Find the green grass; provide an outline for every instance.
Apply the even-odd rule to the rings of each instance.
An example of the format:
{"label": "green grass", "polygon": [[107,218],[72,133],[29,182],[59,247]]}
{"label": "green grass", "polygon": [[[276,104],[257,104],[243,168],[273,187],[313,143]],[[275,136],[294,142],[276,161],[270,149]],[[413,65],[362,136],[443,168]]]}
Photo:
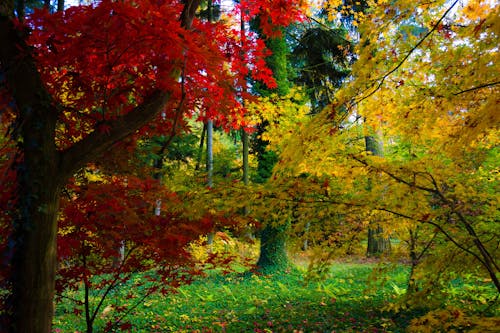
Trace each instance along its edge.
{"label": "green grass", "polygon": [[[340,263],[333,266],[325,280],[306,280],[304,272],[298,269],[282,275],[262,275],[235,273],[227,275],[212,272],[209,276],[179,288],[176,293],[164,296],[156,294],[141,301],[142,289],[133,289],[136,299],[123,296],[130,291],[130,286],[125,285],[112,293],[110,300],[103,308],[94,326],[94,332],[103,332],[106,322],[117,317],[116,307],[137,304],[127,315],[121,323],[127,332],[398,332],[404,332],[411,319],[424,315],[426,310],[400,310],[396,313],[385,311],[387,305],[403,293],[407,278],[408,268],[402,265],[385,266],[383,271],[375,264]],[[85,315],[73,312],[74,306],[68,300],[58,305],[54,325],[55,332],[85,332]],[[472,308],[484,305],[482,298],[474,299],[475,292],[484,287],[457,280],[450,287],[448,291],[453,298],[450,304],[457,302],[464,306],[465,302]],[[66,296],[81,298],[81,291],[72,291]],[[133,279],[142,279],[138,273]]]}
{"label": "green grass", "polygon": [[[404,266],[397,267],[391,272],[384,286],[368,283],[373,270],[373,264],[341,264],[334,266],[329,277],[321,281],[305,281],[303,272],[296,270],[283,275],[266,276],[251,274],[214,275],[180,288],[176,294],[164,296],[155,295],[143,301],[126,318],[132,325],[131,332],[291,332],[295,331],[314,332],[365,332],[404,331],[397,327],[406,320],[402,315],[398,318],[391,318],[380,311],[389,300],[393,299],[398,288],[403,288],[406,278],[407,270]],[[85,324],[83,316],[73,314],[70,304],[61,304],[57,309],[55,324],[56,331],[65,332],[84,331]],[[102,331],[105,321],[113,317],[113,309],[106,314],[100,315],[95,327],[95,331]],[[131,305],[135,299],[124,299],[119,305]]]}

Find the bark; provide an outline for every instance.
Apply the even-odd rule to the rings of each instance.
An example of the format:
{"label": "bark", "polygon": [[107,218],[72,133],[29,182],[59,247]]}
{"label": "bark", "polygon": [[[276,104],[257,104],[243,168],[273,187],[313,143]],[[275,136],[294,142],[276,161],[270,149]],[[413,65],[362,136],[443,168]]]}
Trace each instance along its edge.
{"label": "bark", "polygon": [[[241,127],[240,132],[241,132],[242,152],[242,173],[243,171],[242,179],[245,186],[249,186],[249,136],[244,127]],[[240,28],[241,46],[241,50],[240,56],[243,61],[245,59],[244,46],[244,41],[246,38],[246,31],[244,15],[244,11],[240,11]],[[254,241],[253,227],[250,223],[245,228],[245,237],[249,240]],[[248,215],[250,210],[249,205],[245,205],[242,212],[244,216]],[[242,93],[245,93],[247,92],[246,81],[242,87]],[[242,101],[242,105],[245,106],[245,101],[242,94]]]}
{"label": "bark", "polygon": [[[290,221],[276,226],[272,223],[275,221],[268,221],[261,233],[261,238],[260,255],[257,264],[258,269],[262,271],[283,271],[289,264],[286,248],[287,231],[290,226]],[[285,96],[289,91],[290,84],[288,80],[287,59],[288,49],[284,37],[266,38],[261,34],[265,41],[266,45],[271,52],[270,56],[266,57],[266,62],[268,66],[273,72],[273,76],[278,86],[272,91],[281,96]],[[278,159],[276,152],[266,150],[267,142],[258,139],[255,146],[258,153],[258,167],[259,181],[265,182],[272,175],[272,170]],[[257,90],[265,95],[270,93],[270,91],[262,87],[261,83],[256,82]],[[260,130],[263,131],[267,124],[263,124]],[[258,19],[251,24],[258,24]],[[257,131],[257,135],[262,134]]]}
{"label": "bark", "polygon": [[245,185],[249,185],[249,137],[247,132],[243,129],[241,129],[242,141],[242,146],[243,166],[243,181]]}
{"label": "bark", "polygon": [[198,150],[197,160],[196,164],[195,169],[196,170],[198,171],[202,162],[202,158],[204,146],[204,142],[206,129],[206,124],[204,124],[202,130],[199,147]]}
{"label": "bark", "polygon": [[[206,158],[207,184],[209,188],[213,187],[213,121],[208,119],[207,124],[207,154]],[[213,253],[213,244],[215,236],[215,230],[212,230],[207,236],[208,253]]]}
{"label": "bark", "polygon": [[207,183],[208,187],[212,187],[213,185],[213,121],[208,119],[207,126],[207,161],[206,165],[207,177]]}
{"label": "bark", "polygon": [[368,235],[367,256],[376,256],[385,254],[391,252],[391,247],[390,238],[384,237],[384,233],[383,228],[379,227],[374,228],[372,226],[368,231]]}
{"label": "bark", "polygon": [[14,332],[50,332],[53,310],[53,302],[55,282],[56,255],[57,215],[59,204],[59,191],[62,183],[58,173],[58,165],[60,158],[54,143],[57,114],[50,96],[44,88],[33,60],[20,34],[9,19],[2,17],[0,23],[0,62],[5,73],[7,81],[14,95],[19,113],[14,134],[20,139],[19,144],[21,155],[20,160],[16,165],[18,183],[17,194],[17,216],[14,221],[13,232],[9,240],[12,248],[10,284],[12,288],[7,311],[11,317],[10,325],[5,331]]}

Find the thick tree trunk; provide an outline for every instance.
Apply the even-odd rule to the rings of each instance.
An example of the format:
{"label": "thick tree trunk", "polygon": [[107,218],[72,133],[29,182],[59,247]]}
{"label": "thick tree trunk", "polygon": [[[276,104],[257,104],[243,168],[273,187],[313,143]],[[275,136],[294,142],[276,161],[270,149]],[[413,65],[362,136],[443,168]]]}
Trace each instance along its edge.
{"label": "thick tree trunk", "polygon": [[[56,263],[57,216],[59,207],[60,189],[63,180],[58,171],[59,156],[54,143],[56,116],[44,98],[33,104],[34,109],[22,108],[20,114],[22,145],[23,155],[17,165],[18,188],[17,217],[11,239],[14,249],[12,261],[12,305],[14,324],[11,331],[20,332],[50,332],[53,309]],[[43,96],[43,92],[39,91],[39,95]]]}
{"label": "thick tree trunk", "polygon": [[[41,181],[39,184],[43,191],[31,190],[31,194],[26,194],[22,196],[23,201],[18,208],[26,211],[17,223],[14,235],[11,239],[15,244],[16,249],[12,261],[12,303],[13,322],[10,331],[19,333],[44,332],[51,332],[51,322],[53,317],[56,262],[57,215],[59,205],[59,187],[52,181]],[[40,194],[39,198],[31,201],[36,192]]]}
{"label": "thick tree trunk", "polygon": [[63,179],[58,172],[58,165],[59,157],[53,140],[55,131],[56,117],[54,112],[48,111],[48,106],[42,98],[39,105],[32,109],[21,110],[20,121],[24,124],[22,128],[22,150],[24,155],[17,165],[18,189],[19,196],[17,204],[18,217],[14,225],[14,231],[11,238],[14,249],[12,261],[12,300],[14,324],[12,331],[19,332],[50,332],[53,309],[56,263],[57,216],[59,207],[60,189]]}
{"label": "thick tree trunk", "polygon": [[55,281],[56,259],[57,215],[59,204],[60,188],[64,178],[58,171],[60,158],[54,143],[57,115],[50,96],[43,87],[35,65],[27,48],[19,37],[19,33],[8,19],[3,16],[0,26],[0,38],[3,42],[0,54],[0,62],[5,70],[7,81],[11,84],[19,113],[16,129],[14,133],[19,140],[20,153],[19,160],[15,165],[17,173],[17,191],[16,216],[13,226],[13,232],[9,240],[11,248],[11,273],[9,281],[12,288],[7,311],[11,315],[10,326],[6,331],[21,333],[25,332],[50,333],[51,327]]}
{"label": "thick tree trunk", "polygon": [[[271,220],[261,232],[261,238],[260,255],[257,264],[258,270],[266,272],[281,271],[287,268],[289,264],[286,248],[287,231],[290,226],[290,221],[277,226],[273,226]],[[288,80],[287,59],[288,48],[284,37],[278,37],[265,39],[266,46],[270,49],[272,54],[266,58],[266,62],[273,72],[273,76],[276,80],[277,86],[274,92],[281,96],[285,96],[289,92],[290,84]],[[278,159],[277,155],[271,151],[267,151],[266,147],[268,143],[259,139],[258,160],[259,160],[258,171],[261,181],[266,181],[272,175],[272,170]],[[265,89],[260,88],[261,92],[270,93]]]}
{"label": "thick tree trunk", "polygon": [[288,257],[286,251],[287,231],[289,227],[288,223],[277,226],[267,225],[261,232],[260,238],[261,242],[260,247],[260,255],[257,264],[257,268],[259,271],[268,273],[280,271],[284,271],[289,265]]}

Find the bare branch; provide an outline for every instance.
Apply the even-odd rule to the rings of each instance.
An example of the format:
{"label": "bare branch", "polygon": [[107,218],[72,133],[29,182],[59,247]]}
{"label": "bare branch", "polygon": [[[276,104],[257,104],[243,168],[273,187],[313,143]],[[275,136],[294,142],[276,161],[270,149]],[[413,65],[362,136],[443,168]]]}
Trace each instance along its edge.
{"label": "bare branch", "polygon": [[465,252],[471,255],[475,258],[482,264],[487,267],[487,265],[479,255],[473,252],[467,248],[460,244],[440,225],[436,223],[429,220],[425,220],[416,218],[411,216],[385,208],[376,208],[376,210],[383,211],[387,212],[400,217],[412,220],[423,223],[429,224],[435,227],[449,240],[456,246]]}
{"label": "bare branch", "polygon": [[497,82],[493,82],[481,85],[464,90],[458,92],[453,94],[454,95],[456,96],[461,94],[477,90],[488,87],[494,86],[500,84],[500,81],[495,81]]}
{"label": "bare branch", "polygon": [[379,168],[377,168],[369,164],[365,161],[356,156],[351,154],[350,157],[367,167],[373,168],[387,175],[391,178],[410,187],[422,190],[424,191],[442,196],[440,192],[436,189],[434,189],[418,185],[414,182],[412,182],[405,180],[399,176],[386,170]]}

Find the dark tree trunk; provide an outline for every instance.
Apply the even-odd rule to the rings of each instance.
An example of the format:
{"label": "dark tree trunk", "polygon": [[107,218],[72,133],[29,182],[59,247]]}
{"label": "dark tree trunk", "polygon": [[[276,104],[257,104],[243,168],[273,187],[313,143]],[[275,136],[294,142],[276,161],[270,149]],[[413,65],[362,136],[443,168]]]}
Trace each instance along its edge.
{"label": "dark tree trunk", "polygon": [[[289,264],[286,248],[287,231],[290,226],[290,222],[283,223],[277,226],[272,223],[275,221],[268,221],[261,233],[261,238],[260,255],[257,264],[258,270],[265,271],[277,271],[285,269]],[[290,91],[290,83],[288,79],[287,56],[289,52],[284,36],[273,38],[267,38],[259,31],[271,53],[266,59],[266,63],[273,72],[277,85],[275,89],[269,90],[263,86],[261,82],[255,82],[255,87],[258,92],[265,96],[271,93],[276,93],[280,96],[285,96]],[[259,182],[266,182],[272,174],[272,170],[278,161],[278,157],[276,153],[267,149],[268,142],[258,139],[255,144],[258,160],[258,168]],[[261,129],[256,132],[257,136],[266,129],[267,124],[263,123]],[[258,30],[259,18],[250,24],[256,25]]]}
{"label": "dark tree trunk", "polygon": [[57,116],[50,97],[43,87],[35,65],[12,23],[3,17],[0,23],[0,38],[3,42],[0,61],[4,67],[7,80],[13,89],[19,114],[14,135],[19,139],[20,155],[15,166],[17,174],[17,191],[16,216],[9,242],[12,250],[10,284],[12,288],[7,310],[11,317],[9,332],[50,332],[53,310],[56,262],[57,213],[59,206],[60,187],[64,178],[58,171],[60,157],[54,142]]}
{"label": "dark tree trunk", "polygon": [[53,301],[54,297],[56,262],[57,213],[59,206],[59,188],[55,178],[33,176],[32,169],[27,165],[24,174],[32,179],[32,183],[25,183],[26,187],[22,191],[18,208],[21,212],[19,219],[16,223],[14,232],[11,240],[15,247],[12,263],[12,303],[13,325],[10,331],[19,333],[40,332],[50,332],[54,306]]}
{"label": "dark tree trunk", "polygon": [[369,228],[368,232],[368,236],[367,255],[370,256],[376,256],[389,253],[391,250],[391,246],[390,239],[384,236],[384,231],[380,226],[375,228]]}
{"label": "dark tree trunk", "polygon": [[[11,239],[14,249],[12,261],[12,303],[16,332],[50,332],[53,306],[56,260],[57,217],[59,206],[60,189],[63,179],[58,172],[58,165],[59,157],[53,140],[56,120],[55,113],[50,111],[47,102],[42,99],[40,104],[31,109],[21,110],[20,122],[24,124],[21,130],[23,155],[17,165],[18,188],[17,217]],[[39,94],[44,95],[41,90]]]}
{"label": "dark tree trunk", "polygon": [[286,249],[287,231],[289,227],[288,222],[279,226],[267,225],[261,232],[260,238],[261,242],[260,247],[260,255],[257,264],[257,270],[268,273],[272,272],[283,271],[289,266],[288,255],[287,257]]}

